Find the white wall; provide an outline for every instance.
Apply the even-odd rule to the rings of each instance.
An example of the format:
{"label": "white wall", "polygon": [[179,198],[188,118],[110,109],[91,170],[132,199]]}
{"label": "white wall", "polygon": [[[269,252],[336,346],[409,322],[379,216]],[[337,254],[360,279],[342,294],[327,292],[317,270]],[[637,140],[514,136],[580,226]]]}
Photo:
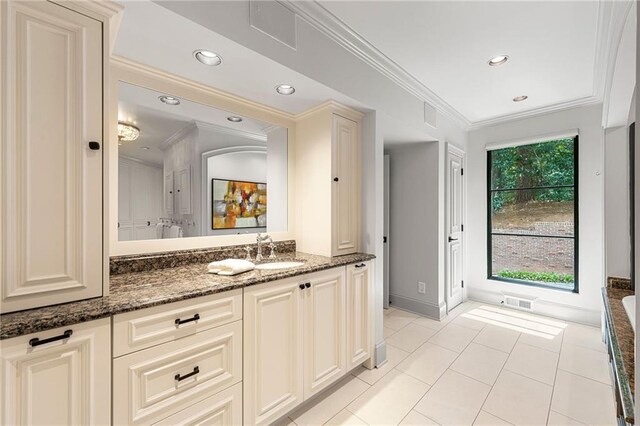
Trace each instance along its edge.
{"label": "white wall", "polygon": [[[593,324],[600,324],[601,300],[601,288],[604,283],[604,160],[602,118],[602,105],[596,105],[556,112],[479,129],[469,133],[466,175],[467,179],[467,223],[465,227],[467,242],[467,293],[470,298],[488,302],[499,303],[503,293],[513,293],[538,298],[533,308],[540,313]],[[487,275],[486,153],[485,148],[486,143],[503,142],[552,134],[573,129],[579,129],[579,294],[488,280]]]}
{"label": "white wall", "polygon": [[622,126],[605,130],[605,224],[606,246],[606,276],[630,278],[630,225],[629,160],[628,127]]}
{"label": "white wall", "polygon": [[[390,217],[389,247],[390,279],[389,290],[391,302],[396,306],[436,318],[440,316],[440,266],[441,260],[439,230],[440,226],[439,177],[440,166],[444,165],[440,160],[439,149],[441,145],[437,142],[426,142],[417,144],[393,145],[385,150],[390,156]],[[424,282],[426,286],[426,294],[418,293],[418,282]]]}
{"label": "white wall", "polygon": [[272,130],[267,133],[267,170],[268,195],[268,232],[280,232],[288,230],[288,129],[279,127]]}

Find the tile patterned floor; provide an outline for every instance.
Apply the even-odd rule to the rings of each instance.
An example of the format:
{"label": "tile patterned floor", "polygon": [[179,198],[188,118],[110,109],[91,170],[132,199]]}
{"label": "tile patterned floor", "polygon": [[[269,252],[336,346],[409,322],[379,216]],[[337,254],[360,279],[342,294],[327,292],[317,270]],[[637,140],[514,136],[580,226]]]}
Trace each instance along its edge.
{"label": "tile patterned floor", "polygon": [[384,334],[387,345],[388,362],[379,369],[370,370],[360,367],[312,404],[291,414],[284,423],[290,426],[317,425],[477,425],[490,426],[513,425],[615,425],[614,405],[607,365],[606,349],[600,338],[600,331],[595,328],[474,302],[468,302],[453,310],[446,320],[439,322],[397,309],[384,310]]}

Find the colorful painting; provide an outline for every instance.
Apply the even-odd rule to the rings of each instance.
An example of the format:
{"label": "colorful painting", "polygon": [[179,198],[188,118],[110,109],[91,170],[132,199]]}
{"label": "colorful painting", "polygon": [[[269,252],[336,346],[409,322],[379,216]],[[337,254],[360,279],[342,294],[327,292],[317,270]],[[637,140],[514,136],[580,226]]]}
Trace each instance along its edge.
{"label": "colorful painting", "polygon": [[212,179],[212,198],[213,208],[212,229],[262,228],[267,226],[267,194],[266,183],[262,183],[226,180],[218,179]]}

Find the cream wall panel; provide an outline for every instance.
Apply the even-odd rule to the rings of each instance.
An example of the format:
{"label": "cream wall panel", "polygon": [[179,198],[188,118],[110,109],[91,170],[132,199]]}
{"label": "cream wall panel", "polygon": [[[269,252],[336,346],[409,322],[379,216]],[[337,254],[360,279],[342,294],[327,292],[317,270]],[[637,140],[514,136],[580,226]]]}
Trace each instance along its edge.
{"label": "cream wall panel", "polygon": [[[111,369],[110,342],[111,334],[109,318],[0,341],[0,423],[4,425],[30,425],[34,424],[47,425],[59,424],[78,425],[111,425],[110,412],[110,397]],[[31,339],[38,338],[42,340],[61,335],[67,330],[72,330],[72,335],[68,338],[33,347],[28,344]]]}
{"label": "cream wall panel", "polygon": [[63,7],[47,2],[2,2],[2,87],[3,103],[2,126],[2,267],[2,311],[7,312],[102,295],[102,150],[89,150],[88,141],[102,141],[102,23]]}

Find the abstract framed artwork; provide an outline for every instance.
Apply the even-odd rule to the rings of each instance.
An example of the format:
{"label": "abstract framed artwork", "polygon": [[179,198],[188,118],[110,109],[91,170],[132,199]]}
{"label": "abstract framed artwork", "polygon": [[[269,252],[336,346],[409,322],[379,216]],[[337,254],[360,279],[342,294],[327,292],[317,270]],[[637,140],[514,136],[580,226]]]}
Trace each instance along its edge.
{"label": "abstract framed artwork", "polygon": [[212,178],[212,230],[251,228],[267,228],[267,187],[266,183],[219,179]]}

